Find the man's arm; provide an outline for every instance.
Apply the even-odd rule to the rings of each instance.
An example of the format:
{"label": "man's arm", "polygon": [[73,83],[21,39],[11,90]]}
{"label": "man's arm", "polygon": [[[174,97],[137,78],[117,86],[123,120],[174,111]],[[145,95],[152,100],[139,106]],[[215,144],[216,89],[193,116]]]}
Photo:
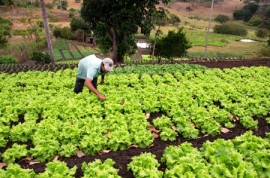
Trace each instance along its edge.
{"label": "man's arm", "polygon": [[105,78],[105,74],[102,74],[101,77],[100,85],[104,84]]}
{"label": "man's arm", "polygon": [[90,90],[97,95],[100,100],[103,101],[107,98],[96,89],[94,87],[92,83],[90,78],[86,78],[85,83],[85,84],[89,90]]}

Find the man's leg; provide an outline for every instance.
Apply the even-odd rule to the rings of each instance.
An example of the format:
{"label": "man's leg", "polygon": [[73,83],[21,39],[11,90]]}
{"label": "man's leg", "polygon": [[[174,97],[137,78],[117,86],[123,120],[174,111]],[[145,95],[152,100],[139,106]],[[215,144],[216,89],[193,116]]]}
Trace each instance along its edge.
{"label": "man's leg", "polygon": [[81,92],[82,92],[85,81],[86,80],[82,79],[76,78],[76,84],[75,82],[74,92],[77,94]]}

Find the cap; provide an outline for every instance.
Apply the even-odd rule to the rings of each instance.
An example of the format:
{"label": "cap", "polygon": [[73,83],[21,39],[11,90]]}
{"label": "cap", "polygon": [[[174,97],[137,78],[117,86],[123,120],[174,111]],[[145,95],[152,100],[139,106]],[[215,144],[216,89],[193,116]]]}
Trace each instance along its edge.
{"label": "cap", "polygon": [[110,58],[104,58],[103,61],[104,67],[106,71],[111,72],[112,71],[114,66],[113,65],[113,60]]}

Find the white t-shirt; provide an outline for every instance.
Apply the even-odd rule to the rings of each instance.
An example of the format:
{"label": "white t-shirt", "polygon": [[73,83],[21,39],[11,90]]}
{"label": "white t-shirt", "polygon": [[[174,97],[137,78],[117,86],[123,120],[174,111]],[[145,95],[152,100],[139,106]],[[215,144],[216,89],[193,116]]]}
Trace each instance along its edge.
{"label": "white t-shirt", "polygon": [[77,78],[83,79],[90,78],[92,80],[100,74],[101,74],[101,66],[102,60],[98,58],[93,54],[94,55],[90,55],[80,60],[79,64],[78,65]]}

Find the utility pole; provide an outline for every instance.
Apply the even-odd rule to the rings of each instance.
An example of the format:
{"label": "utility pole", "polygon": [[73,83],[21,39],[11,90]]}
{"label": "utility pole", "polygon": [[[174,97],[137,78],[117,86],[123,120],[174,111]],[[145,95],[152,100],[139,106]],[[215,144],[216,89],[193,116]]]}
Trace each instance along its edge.
{"label": "utility pole", "polygon": [[210,16],[207,30],[206,39],[206,43],[204,57],[206,57],[206,54],[208,45],[209,31],[211,26],[212,14],[214,2],[214,0],[212,0],[211,8],[210,12]]}
{"label": "utility pole", "polygon": [[44,0],[40,0],[41,3],[42,13],[44,25],[45,30],[46,34],[48,48],[51,61],[53,63],[55,62],[52,50],[52,46],[51,42],[49,29],[47,16],[45,7],[45,3]]}

